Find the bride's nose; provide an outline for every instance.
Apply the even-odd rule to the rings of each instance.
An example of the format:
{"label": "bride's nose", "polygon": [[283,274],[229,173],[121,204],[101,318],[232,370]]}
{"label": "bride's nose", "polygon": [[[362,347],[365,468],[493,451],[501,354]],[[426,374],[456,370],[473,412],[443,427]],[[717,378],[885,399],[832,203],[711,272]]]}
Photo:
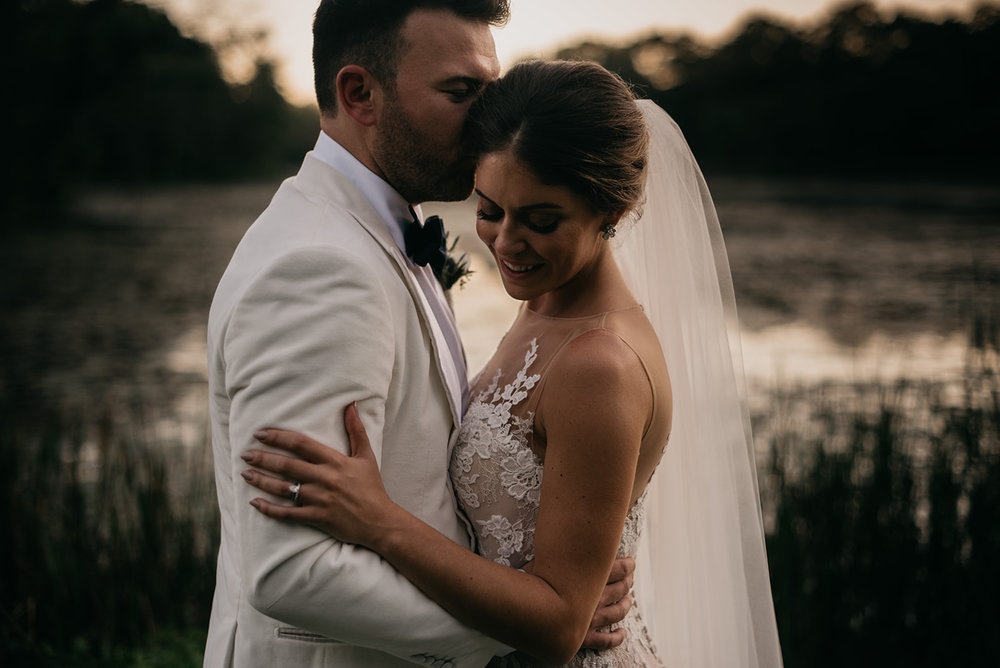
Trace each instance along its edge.
{"label": "bride's nose", "polygon": [[526,244],[521,233],[521,226],[507,216],[503,220],[498,223],[493,243],[494,250],[498,253],[502,255],[511,257],[524,250]]}

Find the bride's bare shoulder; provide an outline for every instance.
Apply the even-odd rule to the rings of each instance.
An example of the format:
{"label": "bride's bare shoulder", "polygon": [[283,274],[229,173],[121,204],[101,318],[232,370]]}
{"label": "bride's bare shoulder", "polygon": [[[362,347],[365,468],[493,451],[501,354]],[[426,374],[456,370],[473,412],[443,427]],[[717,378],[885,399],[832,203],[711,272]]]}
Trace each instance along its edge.
{"label": "bride's bare shoulder", "polygon": [[643,364],[634,349],[619,333],[606,329],[593,329],[581,334],[568,343],[552,363],[549,372],[549,382],[562,396],[583,395],[606,398],[610,395],[632,399],[648,394],[648,382]]}
{"label": "bride's bare shoulder", "polygon": [[540,399],[535,417],[536,443],[544,442],[547,466],[553,453],[573,453],[573,457],[582,456],[596,466],[612,466],[619,461],[633,461],[639,450],[643,432],[652,410],[652,397],[643,367],[637,355],[616,333],[603,329],[594,329],[581,334],[568,343],[549,367],[547,387]]}

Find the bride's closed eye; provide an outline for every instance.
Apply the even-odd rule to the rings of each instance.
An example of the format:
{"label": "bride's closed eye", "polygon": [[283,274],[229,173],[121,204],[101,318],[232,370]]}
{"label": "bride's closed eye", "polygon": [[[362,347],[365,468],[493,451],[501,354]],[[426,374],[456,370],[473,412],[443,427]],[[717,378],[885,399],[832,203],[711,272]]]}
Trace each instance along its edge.
{"label": "bride's closed eye", "polygon": [[503,211],[500,209],[493,209],[487,210],[485,207],[481,206],[477,208],[476,215],[478,219],[490,222],[496,222],[502,219],[503,215]]}
{"label": "bride's closed eye", "polygon": [[524,216],[523,222],[529,229],[542,234],[546,234],[555,230],[561,219],[556,215],[544,213],[536,213]]}

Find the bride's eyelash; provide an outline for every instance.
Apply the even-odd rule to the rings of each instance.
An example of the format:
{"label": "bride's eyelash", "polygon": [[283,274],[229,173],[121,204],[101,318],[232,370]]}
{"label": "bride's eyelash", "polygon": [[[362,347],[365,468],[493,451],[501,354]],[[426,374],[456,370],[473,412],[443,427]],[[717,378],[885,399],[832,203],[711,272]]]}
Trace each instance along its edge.
{"label": "bride's eyelash", "polygon": [[477,209],[476,214],[477,218],[480,219],[491,222],[495,222],[500,220],[503,216],[503,212],[489,213],[484,210],[480,208],[481,209]]}
{"label": "bride's eyelash", "polygon": [[535,223],[528,221],[524,223],[529,229],[542,234],[546,234],[554,231],[558,226],[560,221],[557,219],[548,219],[544,224]]}
{"label": "bride's eyelash", "polygon": [[[527,219],[523,220],[522,224],[534,231],[542,234],[546,234],[552,232],[558,227],[560,220],[557,218],[546,218],[543,224],[534,223]],[[501,209],[495,212],[488,212],[481,208],[477,208],[476,213],[477,219],[483,220],[489,222],[497,222],[503,219],[504,213]]]}

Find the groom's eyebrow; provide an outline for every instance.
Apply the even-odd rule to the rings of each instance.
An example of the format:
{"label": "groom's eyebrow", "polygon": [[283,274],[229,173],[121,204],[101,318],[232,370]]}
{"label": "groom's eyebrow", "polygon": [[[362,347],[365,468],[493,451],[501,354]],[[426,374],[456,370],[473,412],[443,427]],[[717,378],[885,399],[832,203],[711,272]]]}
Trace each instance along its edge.
{"label": "groom's eyebrow", "polygon": [[471,90],[479,91],[485,84],[484,80],[473,77],[467,76],[454,76],[444,80],[443,85],[447,85],[451,86],[456,85],[467,85]]}

